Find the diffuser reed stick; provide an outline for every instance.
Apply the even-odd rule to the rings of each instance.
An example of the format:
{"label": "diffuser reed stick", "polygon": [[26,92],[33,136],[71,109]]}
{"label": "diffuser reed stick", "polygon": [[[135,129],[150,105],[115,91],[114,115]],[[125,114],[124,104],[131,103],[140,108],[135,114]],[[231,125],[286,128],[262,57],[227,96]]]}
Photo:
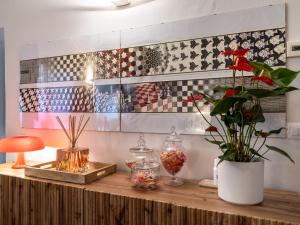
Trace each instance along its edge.
{"label": "diffuser reed stick", "polygon": [[74,149],[79,138],[87,124],[90,119],[90,117],[88,117],[86,121],[83,124],[84,119],[84,115],[82,115],[80,116],[78,125],[77,126],[76,116],[69,115],[68,122],[69,125],[68,130],[67,130],[59,116],[56,116],[56,118],[61,127],[69,140],[71,144],[72,149]]}
{"label": "diffuser reed stick", "polygon": [[66,124],[68,125],[67,129],[59,116],[55,116],[57,120],[67,137],[70,143],[70,147],[66,149],[57,149],[56,169],[61,171],[78,172],[83,172],[88,169],[88,165],[89,149],[87,148],[78,148],[77,143],[79,138],[86,126],[90,118],[85,119],[83,114],[79,118],[78,120],[76,116],[70,115]]}

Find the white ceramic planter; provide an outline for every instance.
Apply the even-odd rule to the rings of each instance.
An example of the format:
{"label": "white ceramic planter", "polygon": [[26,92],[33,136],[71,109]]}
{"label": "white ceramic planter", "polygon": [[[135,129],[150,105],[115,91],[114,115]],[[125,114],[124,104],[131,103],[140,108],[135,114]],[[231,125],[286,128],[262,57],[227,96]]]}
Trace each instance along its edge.
{"label": "white ceramic planter", "polygon": [[221,162],[218,166],[218,194],[220,198],[228,202],[238,204],[248,205],[252,205],[260,203],[263,201],[264,185],[264,161],[262,160],[257,162],[237,162],[225,161]]}

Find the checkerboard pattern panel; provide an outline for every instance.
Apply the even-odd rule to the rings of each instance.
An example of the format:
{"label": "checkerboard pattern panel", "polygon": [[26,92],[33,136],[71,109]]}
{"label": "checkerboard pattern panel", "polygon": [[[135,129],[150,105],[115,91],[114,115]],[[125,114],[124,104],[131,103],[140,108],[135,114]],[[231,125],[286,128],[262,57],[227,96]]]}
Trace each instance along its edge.
{"label": "checkerboard pattern panel", "polygon": [[136,88],[134,97],[133,98],[133,103],[134,105],[139,107],[143,107],[147,104],[151,103],[155,103],[158,99],[158,93],[156,89],[156,87],[157,87],[155,83],[147,83],[141,85]]}
{"label": "checkerboard pattern panel", "polygon": [[86,71],[89,60],[93,58],[93,54],[75,54],[71,55],[67,55],[54,57],[49,59],[48,81],[50,82],[69,81],[75,81],[84,80],[84,76]]}
{"label": "checkerboard pattern panel", "polygon": [[[172,112],[197,112],[197,109],[194,107],[193,102],[185,102],[184,100],[186,99],[192,94],[200,91],[208,95],[213,95],[214,93],[213,89],[215,86],[216,80],[214,79],[204,79],[202,80],[194,80],[174,81],[170,82],[170,86],[172,87]],[[204,106],[203,102],[199,102],[199,107],[200,107]]]}
{"label": "checkerboard pattern panel", "polygon": [[21,83],[77,81],[84,80],[86,72],[88,66],[93,66],[94,74],[94,79],[108,79],[120,77],[124,78],[129,77],[135,77],[153,75],[160,75],[178,73],[190,73],[195,72],[221,70],[225,69],[232,64],[232,59],[228,56],[223,55],[224,51],[241,47],[251,49],[245,56],[250,60],[254,60],[267,63],[271,66],[284,66],[286,63],[285,28],[267,29],[266,30],[224,35],[158,44],[136,47],[126,48],[88,53],[67,55],[41,59],[21,61]]}
{"label": "checkerboard pattern panel", "polygon": [[145,84],[141,84],[143,85],[137,87],[134,93],[133,102],[134,107],[136,112],[171,112],[172,100],[171,96],[167,96],[163,97],[162,89],[161,88],[159,84],[155,83],[147,83]]}
{"label": "checkerboard pattern panel", "polygon": [[[122,112],[163,112],[186,113],[197,112],[197,109],[194,107],[193,102],[189,102],[183,101],[193,94],[200,92],[216,98],[220,98],[224,95],[213,91],[217,85],[224,85],[231,86],[233,81],[232,78],[218,78],[216,79],[187,80],[146,83],[134,84],[126,84],[122,85],[122,95],[124,99],[122,106]],[[286,96],[279,96],[281,97],[262,99],[262,107],[265,112],[286,112]],[[236,79],[236,84],[240,86],[243,82],[246,86],[250,86],[251,82],[250,76],[245,78],[240,78]],[[198,104],[199,108],[204,107],[204,103],[200,101]],[[259,84],[265,88],[270,88],[262,84]]]}

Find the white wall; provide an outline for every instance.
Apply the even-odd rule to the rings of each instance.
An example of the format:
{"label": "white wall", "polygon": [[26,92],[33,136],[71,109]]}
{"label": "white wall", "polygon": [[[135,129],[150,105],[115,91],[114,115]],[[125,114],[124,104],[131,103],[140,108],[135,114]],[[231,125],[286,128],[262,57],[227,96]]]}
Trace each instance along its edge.
{"label": "white wall", "polygon": [[[19,68],[18,54],[20,46],[26,43],[30,43],[54,40],[88,34],[100,33],[123,28],[135,27],[188,18],[228,11],[265,5],[282,2],[281,0],[217,0],[213,1],[197,0],[155,0],[143,5],[121,10],[108,11],[95,7],[97,0],[45,0],[41,1],[35,0],[18,1],[14,0],[0,0],[0,25],[5,27],[6,49],[6,106],[7,118],[6,122],[8,135],[25,133],[42,137],[48,146],[63,146],[67,144],[62,131],[40,130],[25,130],[19,128],[18,98]],[[137,134],[119,133],[85,132],[80,139],[80,145],[90,146],[92,160],[111,162],[117,162],[120,168],[125,169],[123,162],[128,154],[128,148],[136,144]],[[267,187],[300,191],[300,181],[299,177],[300,165],[300,157],[299,140],[275,139],[271,143],[286,149],[296,161],[296,165],[292,165],[287,160],[271,154],[272,162],[267,162],[265,183]],[[205,142],[202,136],[184,136],[184,144],[187,150],[188,158],[187,166],[179,174],[183,177],[198,179],[212,176],[212,163],[218,152],[215,147]],[[288,40],[300,39],[299,18],[300,0],[288,0]],[[289,96],[288,122],[300,122],[299,114],[300,110],[299,93],[294,93]],[[159,149],[166,135],[146,134],[147,144],[154,148]],[[52,159],[55,154],[53,148],[46,151],[27,154],[28,158],[45,160]],[[288,59],[288,64],[291,68],[300,69],[300,59]],[[14,156],[10,154],[7,159],[12,160]]]}

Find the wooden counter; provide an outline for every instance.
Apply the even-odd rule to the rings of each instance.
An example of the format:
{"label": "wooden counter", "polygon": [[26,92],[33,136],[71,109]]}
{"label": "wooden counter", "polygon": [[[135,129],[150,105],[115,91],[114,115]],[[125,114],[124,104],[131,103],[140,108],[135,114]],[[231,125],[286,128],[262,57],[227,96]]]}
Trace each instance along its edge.
{"label": "wooden counter", "polygon": [[214,189],[198,187],[195,183],[187,182],[181,187],[171,187],[164,185],[162,181],[159,189],[154,191],[138,191],[132,188],[127,173],[119,172],[88,185],[79,185],[25,177],[23,170],[16,170],[10,169],[11,164],[1,164],[0,169],[0,225],[7,225],[133,225],[231,225],[270,224],[275,225],[300,224],[300,195],[295,193],[271,190],[266,190],[264,202],[260,205],[254,206],[240,206],[227,203],[219,199]]}

